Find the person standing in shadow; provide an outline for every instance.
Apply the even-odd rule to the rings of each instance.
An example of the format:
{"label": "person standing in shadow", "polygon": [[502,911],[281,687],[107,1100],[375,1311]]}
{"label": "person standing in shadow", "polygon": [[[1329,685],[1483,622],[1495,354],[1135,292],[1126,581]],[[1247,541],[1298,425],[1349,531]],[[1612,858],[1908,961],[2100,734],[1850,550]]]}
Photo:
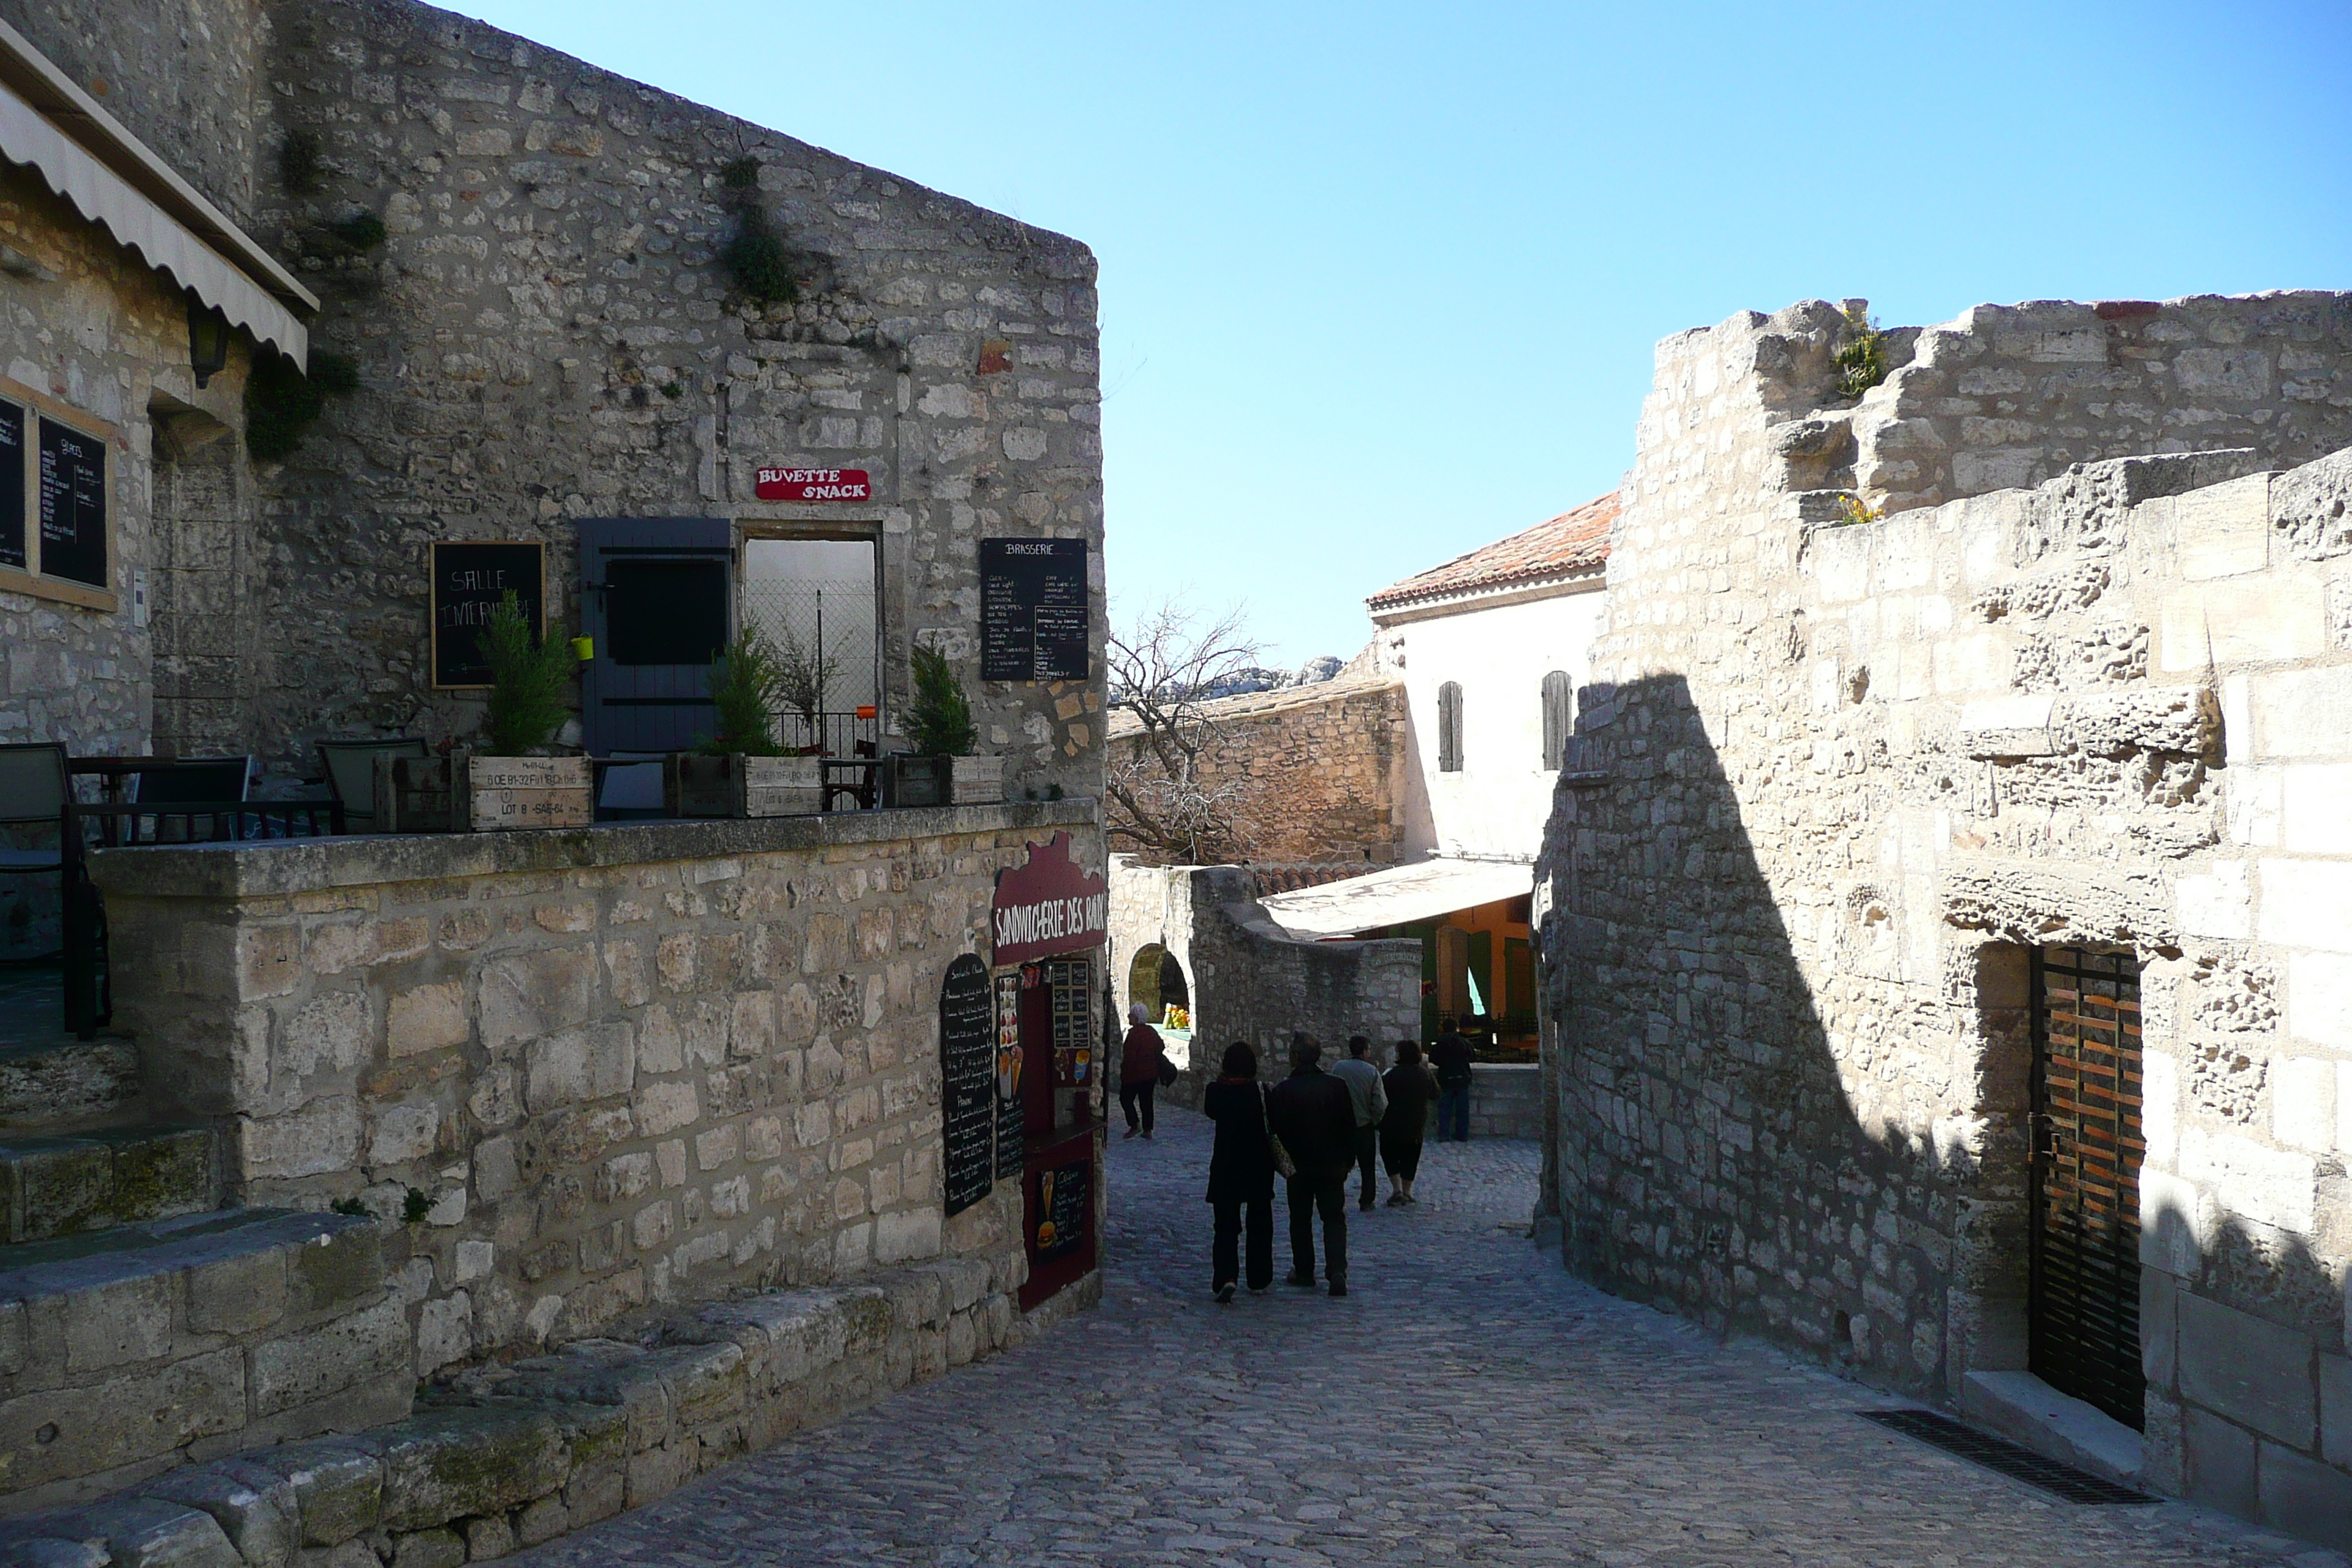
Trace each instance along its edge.
{"label": "person standing in shadow", "polygon": [[1236,1040],[1223,1053],[1220,1078],[1205,1088],[1202,1111],[1216,1124],[1206,1198],[1213,1207],[1213,1292],[1219,1304],[1230,1304],[1242,1274],[1240,1247],[1246,1215],[1247,1287],[1255,1293],[1269,1288],[1273,1275],[1272,1203],[1274,1166],[1267,1121],[1266,1095],[1257,1079],[1257,1055],[1249,1044]]}
{"label": "person standing in shadow", "polygon": [[1403,1038],[1395,1047],[1395,1064],[1383,1077],[1388,1108],[1380,1126],[1380,1154],[1393,1189],[1386,1201],[1391,1207],[1415,1204],[1412,1187],[1423,1147],[1429,1109],[1440,1092],[1435,1079],[1423,1061],[1418,1041]]}
{"label": "person standing in shadow", "polygon": [[1344,1180],[1354,1163],[1356,1124],[1353,1100],[1344,1081],[1320,1069],[1320,1046],[1309,1035],[1293,1034],[1290,1076],[1269,1092],[1268,1106],[1271,1131],[1286,1150],[1296,1173],[1286,1183],[1294,1266],[1287,1282],[1310,1289],[1315,1284],[1314,1220],[1319,1211],[1324,1234],[1325,1278],[1331,1296],[1346,1296],[1347,1258]]}
{"label": "person standing in shadow", "polygon": [[1364,1035],[1350,1036],[1348,1058],[1334,1064],[1331,1072],[1348,1086],[1355,1116],[1354,1155],[1360,1173],[1360,1209],[1369,1213],[1374,1208],[1378,1130],[1389,1107],[1381,1072],[1369,1058],[1370,1041]]}
{"label": "person standing in shadow", "polygon": [[1439,1142],[1469,1140],[1469,1104],[1473,1080],[1474,1048],[1466,1037],[1449,1026],[1432,1046],[1429,1054],[1439,1088],[1436,1137]]}

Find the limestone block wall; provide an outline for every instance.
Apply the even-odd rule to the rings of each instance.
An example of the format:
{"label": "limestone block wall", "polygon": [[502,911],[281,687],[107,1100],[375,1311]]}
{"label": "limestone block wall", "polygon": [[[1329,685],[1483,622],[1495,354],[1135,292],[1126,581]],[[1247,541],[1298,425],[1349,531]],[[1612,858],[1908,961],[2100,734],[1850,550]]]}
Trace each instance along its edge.
{"label": "limestone block wall", "polygon": [[[1005,753],[1012,793],[1094,795],[1103,747],[1100,680],[984,686],[977,680],[978,539],[996,535],[1076,537],[1093,543],[1097,647],[1103,633],[1095,260],[1083,246],[600,69],[498,29],[407,0],[290,0],[273,8],[266,68],[276,84],[264,142],[314,134],[324,160],[319,188],[291,191],[264,175],[260,221],[326,301],[316,340],[358,362],[361,391],[337,402],[292,459],[264,473],[267,552],[254,566],[268,611],[249,620],[247,729],[289,769],[320,732],[469,731],[478,710],[428,688],[425,548],[436,539],[541,539],[549,543],[553,610],[577,622],[575,518],[696,516],[871,530],[882,538],[886,682],[903,700],[910,640],[939,642],[971,689],[984,750]],[[751,201],[761,206],[790,254],[802,298],[764,307],[747,297],[719,257]],[[862,468],[874,477],[872,505],[761,503],[754,470],[777,464]],[[331,226],[363,212],[389,229],[380,247],[354,249]],[[730,187],[725,171],[749,159],[752,183]]]}
{"label": "limestone block wall", "polygon": [[580,1338],[651,1302],[708,1299],[738,1286],[825,1282],[929,1257],[976,1257],[1019,1268],[1018,1184],[942,1220],[937,1003],[947,963],[984,946],[993,875],[1059,826],[1078,832],[1080,859],[1100,862],[1087,801],[733,822],[666,823],[582,832],[339,840],[105,852],[95,858],[112,919],[118,1019],[137,1036],[156,1114],[206,1118],[224,1131],[233,1199],[314,1208],[348,1199],[407,1227],[413,1257],[396,1280],[414,1317],[418,1375],[454,1361]]}
{"label": "limestone block wall", "polygon": [[1786,443],[1819,397],[1834,314],[1815,304],[1665,341],[1610,566],[1610,614],[1570,766],[1608,773],[1601,787],[1558,790],[1537,892],[1558,1076],[1558,1177],[1570,1265],[1619,1290],[1801,1346],[1879,1385],[1957,1402],[1969,1373],[2026,1367],[2027,954],[2037,944],[2083,943],[2128,950],[2141,970],[2146,1081],[2141,1321],[2147,1482],[2333,1542],[2352,1512],[2345,1298],[2352,1223],[2342,1185],[2352,1047],[2343,1030],[2352,954],[2352,847],[2341,832],[2352,767],[2350,453],[2297,466],[2265,448],[2085,463],[2032,490],[2000,490],[1847,528]]}
{"label": "limestone block wall", "polygon": [[1273,1082],[1286,1073],[1289,1037],[1296,1030],[1316,1035],[1334,1060],[1349,1035],[1362,1032],[1382,1047],[1402,1037],[1417,1037],[1420,1024],[1421,944],[1403,940],[1306,942],[1282,931],[1256,902],[1255,884],[1245,868],[1147,867],[1127,855],[1111,858],[1109,911],[1114,990],[1122,1017],[1129,1002],[1127,965],[1139,947],[1156,942],[1179,958],[1191,983],[1194,1025],[1190,1062],[1171,1053],[1184,1077],[1172,1097],[1197,1105],[1201,1088],[1215,1076],[1223,1050],[1234,1040],[1246,1040],[1258,1050],[1261,1081]]}

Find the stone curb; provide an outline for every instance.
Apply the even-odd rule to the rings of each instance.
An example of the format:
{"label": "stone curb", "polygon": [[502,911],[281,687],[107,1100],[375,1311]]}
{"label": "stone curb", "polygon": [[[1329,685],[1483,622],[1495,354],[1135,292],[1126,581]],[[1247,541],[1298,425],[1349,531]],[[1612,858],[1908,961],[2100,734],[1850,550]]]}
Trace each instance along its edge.
{"label": "stone curb", "polygon": [[836,1287],[769,1293],[703,1306],[664,1323],[655,1344],[585,1340],[547,1357],[475,1369],[427,1392],[412,1417],[354,1436],[303,1440],[177,1470],[97,1503],[0,1521],[0,1568],[446,1568],[496,1557],[658,1500],[696,1476],[950,1369],[1021,1344],[1099,1299],[1098,1273],[1025,1315],[1017,1306],[1015,1268],[964,1258],[929,1264]]}

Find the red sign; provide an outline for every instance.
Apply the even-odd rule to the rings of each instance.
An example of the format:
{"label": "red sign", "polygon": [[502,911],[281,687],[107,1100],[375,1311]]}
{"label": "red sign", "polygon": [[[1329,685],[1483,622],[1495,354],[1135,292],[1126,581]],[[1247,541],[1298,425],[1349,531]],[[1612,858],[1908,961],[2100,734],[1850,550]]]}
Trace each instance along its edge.
{"label": "red sign", "polygon": [[860,469],[813,468],[760,468],[756,474],[756,496],[762,500],[805,502],[872,500],[869,472]]}
{"label": "red sign", "polygon": [[1054,954],[1088,950],[1103,943],[1107,931],[1107,882],[1101,875],[1086,873],[1071,859],[1071,834],[1063,830],[1048,845],[1031,844],[1028,863],[999,873],[992,908],[992,965],[1001,970]]}

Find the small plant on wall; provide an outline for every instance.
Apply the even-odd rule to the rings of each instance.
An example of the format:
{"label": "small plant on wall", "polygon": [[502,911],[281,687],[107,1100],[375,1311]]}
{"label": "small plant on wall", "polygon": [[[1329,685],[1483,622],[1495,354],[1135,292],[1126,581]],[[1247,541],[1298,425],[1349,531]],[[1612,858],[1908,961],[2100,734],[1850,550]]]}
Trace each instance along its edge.
{"label": "small plant on wall", "polygon": [[1834,355],[1839,395],[1854,400],[1885,380],[1890,369],[1885,338],[1859,302],[1844,309],[1844,336]]}
{"label": "small plant on wall", "polygon": [[483,727],[483,742],[491,755],[518,756],[530,754],[543,749],[571,715],[564,690],[577,668],[577,657],[559,625],[551,625],[544,638],[534,642],[530,618],[523,613],[518,597],[510,589],[489,613],[481,636],[481,648],[492,679]]}
{"label": "small plant on wall", "polygon": [[744,293],[761,304],[797,302],[801,293],[793,270],[793,256],[758,194],[759,161],[748,156],[730,161],[719,171],[723,199],[736,210],[736,229],[721,251],[721,258]]}
{"label": "small plant on wall", "polygon": [[754,628],[745,627],[727,648],[709,679],[709,694],[717,712],[717,733],[696,747],[700,753],[717,755],[777,756],[784,753],[774,734],[773,714],[783,700],[784,673],[774,647]]}
{"label": "small plant on wall", "polygon": [[356,363],[349,357],[324,348],[310,351],[306,367],[298,367],[292,358],[268,351],[256,352],[245,388],[246,439],[250,457],[258,461],[279,461],[294,452],[310,426],[321,416],[331,396],[348,395],[360,385]]}

